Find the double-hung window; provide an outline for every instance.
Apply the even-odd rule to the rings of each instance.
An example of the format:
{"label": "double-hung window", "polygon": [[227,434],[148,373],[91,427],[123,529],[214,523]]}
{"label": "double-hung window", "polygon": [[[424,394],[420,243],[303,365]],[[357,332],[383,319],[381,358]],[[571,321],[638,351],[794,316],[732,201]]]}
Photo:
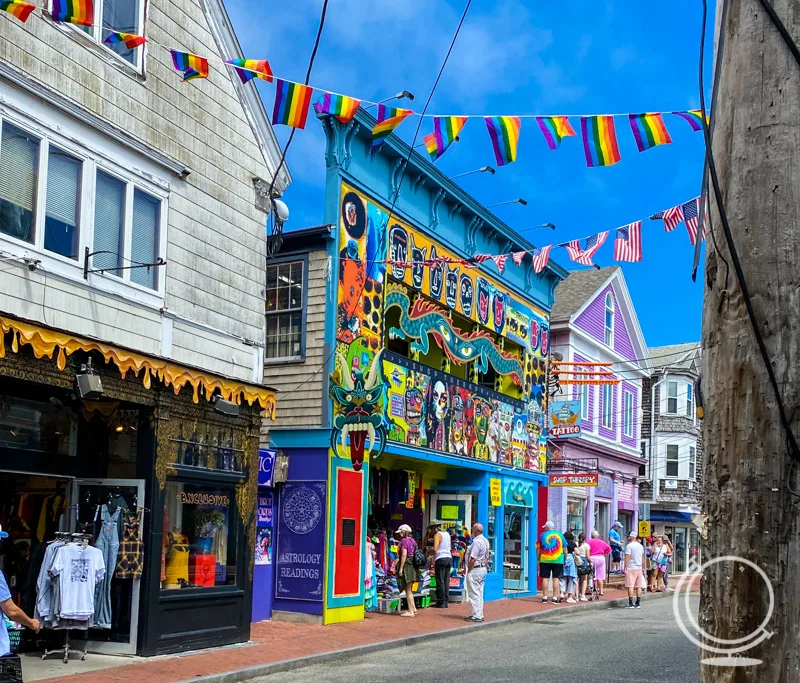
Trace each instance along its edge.
{"label": "double-hung window", "polygon": [[679,446],[675,444],[668,444],[666,447],[666,476],[670,478],[677,478],[679,475]]}
{"label": "double-hung window", "polygon": [[81,278],[85,251],[92,252],[89,271],[100,271],[149,290],[158,290],[159,268],[151,266],[159,260],[163,199],[145,189],[146,182],[139,183],[120,170],[103,168],[86,150],[80,150],[66,140],[52,139],[47,133],[35,134],[4,118],[0,122],[0,237],[30,246],[44,255],[59,257],[60,264],[72,262],[81,268]]}
{"label": "double-hung window", "polygon": [[692,383],[688,383],[687,386],[686,416],[691,419],[693,419],[694,408],[694,404],[693,391],[694,388]]}
{"label": "double-hung window", "polygon": [[624,396],[623,432],[623,434],[628,437],[633,437],[634,431],[634,410],[633,406],[634,402],[634,397],[631,392],[625,391]]}
{"label": "double-hung window", "polygon": [[267,265],[266,310],[267,333],[265,357],[269,359],[291,360],[301,358],[303,354],[302,334],[303,316],[304,260],[299,260]]}
{"label": "double-hung window", "polygon": [[582,420],[588,420],[590,416],[589,413],[589,397],[590,385],[586,384],[581,386],[580,392],[581,410],[581,416]]}
{"label": "double-hung window", "polygon": [[696,448],[693,446],[689,446],[689,479],[694,480],[696,476]]}
{"label": "double-hung window", "polygon": [[674,381],[669,381],[667,384],[667,414],[678,414],[678,382]]}
{"label": "double-hung window", "polygon": [[606,296],[605,303],[604,334],[604,341],[607,346],[613,348],[614,327],[614,300],[610,291]]}
{"label": "double-hung window", "polygon": [[604,428],[609,429],[613,428],[613,412],[614,408],[613,404],[614,386],[615,385],[607,384],[603,386],[602,424]]}

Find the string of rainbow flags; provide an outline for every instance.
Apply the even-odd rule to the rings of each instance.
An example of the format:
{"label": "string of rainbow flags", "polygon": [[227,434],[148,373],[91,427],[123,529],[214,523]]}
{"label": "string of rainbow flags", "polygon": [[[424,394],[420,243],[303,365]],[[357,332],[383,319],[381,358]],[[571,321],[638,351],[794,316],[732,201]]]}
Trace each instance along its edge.
{"label": "string of rainbow flags", "polygon": [[[323,94],[313,107],[319,113],[334,116],[343,123],[351,121],[361,105],[377,106],[377,121],[372,130],[372,153],[376,152],[388,136],[409,116],[420,115],[410,109],[390,107],[382,103],[362,100],[284,79],[275,78],[267,60],[233,59],[224,63],[235,69],[243,84],[255,78],[275,83],[276,91],[272,119],[273,125],[286,125],[301,129],[305,127],[314,90]],[[534,118],[550,150],[559,149],[563,138],[578,137],[568,115],[528,115],[508,116],[444,115],[426,114],[425,118],[433,118],[433,131],[423,137],[426,150],[435,163],[458,138],[470,118],[483,118],[491,140],[497,166],[503,166],[515,161],[523,119]],[[639,152],[672,142],[663,115],[671,115],[684,119],[695,132],[702,130],[703,116],[700,110],[600,115],[578,115],[586,162],[589,167],[610,166],[621,160],[616,131],[615,117],[627,117]],[[49,16],[55,22],[94,26],[94,0],[53,0]],[[165,46],[171,52],[174,68],[181,73],[183,81],[209,77],[209,58]],[[144,36],[103,27],[106,36],[102,41],[109,46],[122,45],[132,50],[149,42]],[[21,0],[0,0],[0,9],[24,23],[36,8],[35,4]]]}
{"label": "string of rainbow flags", "polygon": [[[500,254],[477,254],[469,258],[461,259],[442,257],[417,262],[399,261],[390,259],[379,262],[392,266],[406,269],[422,266],[433,266],[444,263],[456,264],[469,268],[483,264],[491,260],[495,263],[499,273],[502,274],[510,257],[514,265],[521,266],[526,255],[531,255],[534,271],[538,274],[547,266],[552,250],[557,247],[565,248],[571,261],[587,266],[594,266],[593,258],[606,241],[610,231],[604,231],[587,237],[571,240],[567,242]],[[701,196],[695,198],[649,216],[650,220],[662,220],[666,232],[672,232],[681,222],[685,222],[690,243],[694,246],[699,236],[701,241],[705,239],[705,224],[708,214],[707,204],[704,214],[704,224],[700,227],[700,209]],[[615,229],[614,260],[624,262],[641,262],[643,253],[642,240],[642,219]]]}

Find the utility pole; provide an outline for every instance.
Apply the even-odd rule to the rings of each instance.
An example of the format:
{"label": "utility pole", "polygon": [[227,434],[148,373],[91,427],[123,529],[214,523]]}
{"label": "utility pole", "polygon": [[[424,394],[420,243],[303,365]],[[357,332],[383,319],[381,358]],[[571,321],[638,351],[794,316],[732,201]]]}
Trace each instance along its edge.
{"label": "utility pole", "polygon": [[[712,223],[721,255],[717,255],[712,238],[707,235],[706,286],[703,315],[703,388],[705,408],[703,431],[705,442],[704,511],[708,514],[703,560],[732,554],[755,562],[767,573],[775,592],[775,611],[765,628],[774,635],[743,655],[763,660],[757,668],[702,667],[702,683],[743,682],[797,683],[800,672],[800,496],[800,464],[792,461],[775,394],[751,323],[712,191],[710,197]],[[724,206],[755,316],[795,438],[800,439],[800,66],[759,0],[721,0],[717,44],[719,76],[714,104],[713,149]],[[769,592],[757,573],[741,564],[716,564],[705,571],[701,590],[700,627],[715,638],[734,639],[753,635],[768,614]],[[795,42],[800,40],[800,14],[796,0],[768,0]]]}

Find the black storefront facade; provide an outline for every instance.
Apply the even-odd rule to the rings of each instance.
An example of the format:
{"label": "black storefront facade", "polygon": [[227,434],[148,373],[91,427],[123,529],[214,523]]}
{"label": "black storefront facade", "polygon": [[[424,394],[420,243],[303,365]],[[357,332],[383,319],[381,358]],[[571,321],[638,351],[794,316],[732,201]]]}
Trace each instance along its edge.
{"label": "black storefront facade", "polygon": [[[263,415],[274,416],[275,392],[0,316],[0,521],[10,537],[0,542],[0,563],[15,599],[32,614],[36,599],[37,562],[56,535],[83,533],[95,545],[104,520],[116,516],[122,550],[106,563],[112,574],[108,594],[112,628],[69,632],[74,647],[100,653],[149,656],[243,642],[250,636],[259,436]],[[90,361],[102,384],[102,395],[91,400],[81,398],[75,382]],[[44,630],[37,636],[26,632],[21,650],[37,651],[63,644],[64,632]],[[140,569],[123,572],[121,560],[127,549]],[[214,397],[223,398],[224,413]]]}

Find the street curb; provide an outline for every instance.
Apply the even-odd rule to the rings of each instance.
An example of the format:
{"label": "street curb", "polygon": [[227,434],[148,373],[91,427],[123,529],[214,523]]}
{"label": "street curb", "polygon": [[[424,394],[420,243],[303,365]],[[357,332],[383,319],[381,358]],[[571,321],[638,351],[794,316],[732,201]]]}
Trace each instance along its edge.
{"label": "street curb", "polygon": [[[413,645],[434,638],[447,638],[518,623],[534,622],[538,620],[549,619],[554,615],[569,614],[582,611],[611,607],[622,608],[628,603],[626,597],[611,600],[571,605],[551,610],[526,614],[465,626],[461,626],[446,630],[421,634],[333,651],[273,662],[233,671],[192,678],[179,683],[238,683],[273,674],[302,668],[323,662],[327,663],[344,660],[371,653]],[[647,601],[671,597],[671,593],[647,595]]]}

